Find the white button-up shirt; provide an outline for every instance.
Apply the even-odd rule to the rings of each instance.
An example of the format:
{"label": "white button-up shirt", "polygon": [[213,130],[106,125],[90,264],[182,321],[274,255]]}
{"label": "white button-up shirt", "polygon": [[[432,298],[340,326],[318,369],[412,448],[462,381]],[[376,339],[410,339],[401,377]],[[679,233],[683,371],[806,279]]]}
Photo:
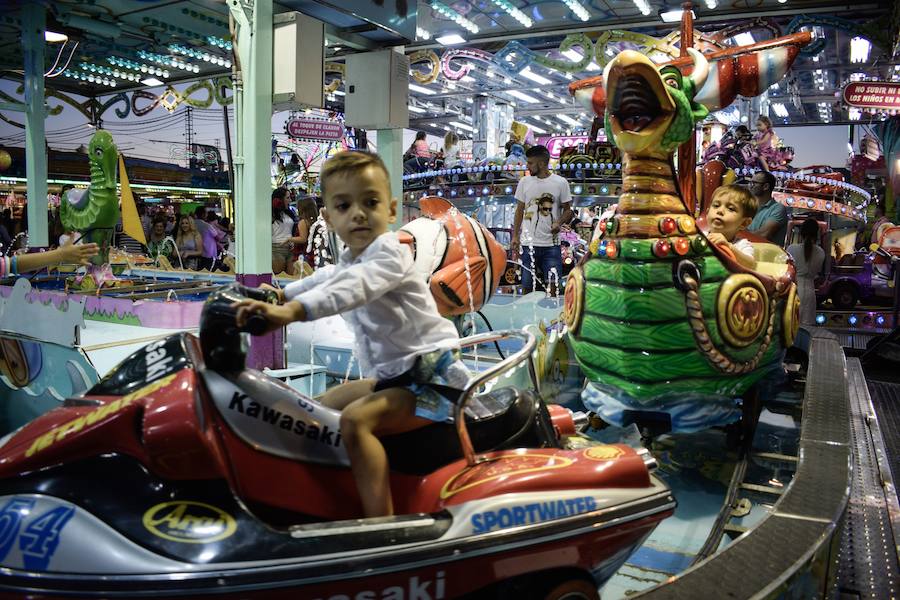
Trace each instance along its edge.
{"label": "white button-up shirt", "polygon": [[355,349],[363,377],[385,379],[398,376],[411,368],[417,356],[437,350],[456,349],[460,343],[455,325],[439,314],[428,285],[415,268],[411,248],[400,242],[396,233],[388,232],[378,237],[354,260],[349,250],[342,252],[338,265],[329,265],[316,270],[313,275],[290,284],[284,290],[285,299],[298,301],[304,306],[308,321],[340,313],[355,335]]}

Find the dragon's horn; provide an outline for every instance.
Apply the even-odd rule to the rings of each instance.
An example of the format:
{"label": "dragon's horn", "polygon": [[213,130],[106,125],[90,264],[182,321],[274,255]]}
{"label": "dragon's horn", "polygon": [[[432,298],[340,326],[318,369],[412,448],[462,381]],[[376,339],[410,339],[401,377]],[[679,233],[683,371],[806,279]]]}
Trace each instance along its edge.
{"label": "dragon's horn", "polygon": [[695,92],[700,90],[705,84],[709,71],[709,63],[705,56],[699,51],[693,48],[687,48],[687,51],[693,59],[693,70],[690,77],[694,85]]}

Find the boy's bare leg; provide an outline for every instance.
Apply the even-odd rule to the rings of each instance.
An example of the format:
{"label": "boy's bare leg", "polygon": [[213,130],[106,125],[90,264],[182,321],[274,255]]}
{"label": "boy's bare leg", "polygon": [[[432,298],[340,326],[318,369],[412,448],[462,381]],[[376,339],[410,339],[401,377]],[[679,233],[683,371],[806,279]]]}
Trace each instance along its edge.
{"label": "boy's bare leg", "polygon": [[393,516],[393,509],[389,478],[389,467],[385,449],[376,435],[387,435],[405,432],[427,425],[430,421],[415,416],[415,397],[410,391],[400,388],[392,388],[371,394],[349,405],[342,413],[340,422],[342,435],[351,463],[351,467],[366,517]]}
{"label": "boy's bare leg", "polygon": [[342,410],[351,403],[371,394],[376,383],[375,379],[361,379],[349,381],[333,387],[328,390],[321,396],[316,399],[324,406],[337,410]]}

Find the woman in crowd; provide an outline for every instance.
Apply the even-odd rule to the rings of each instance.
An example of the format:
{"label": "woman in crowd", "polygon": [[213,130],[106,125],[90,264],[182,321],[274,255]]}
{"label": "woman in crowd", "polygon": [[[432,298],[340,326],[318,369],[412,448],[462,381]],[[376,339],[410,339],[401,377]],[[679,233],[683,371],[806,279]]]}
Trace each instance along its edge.
{"label": "woman in crowd", "polygon": [[183,268],[194,270],[198,270],[199,261],[202,256],[203,243],[200,235],[195,226],[193,218],[187,215],[181,215],[176,242]]}
{"label": "woman in crowd", "polygon": [[303,198],[298,201],[297,207],[299,215],[299,219],[295,227],[294,245],[293,252],[294,262],[301,258],[313,268],[315,265],[315,258],[308,248],[309,247],[310,231],[318,216],[318,210],[315,201],[311,198]]}
{"label": "woman in crowd", "polygon": [[158,215],[152,223],[148,240],[148,251],[149,255],[154,261],[158,261],[159,257],[163,257],[168,260],[170,264],[177,264],[177,258],[175,246],[171,237],[167,237],[166,230],[166,220],[165,215]]}
{"label": "woman in crowd", "polygon": [[283,272],[289,275],[293,275],[292,255],[294,222],[289,211],[286,206],[287,188],[277,188],[272,193],[272,272],[276,275]]}
{"label": "woman in crowd", "polygon": [[814,280],[821,273],[825,259],[825,251],[818,245],[819,229],[818,222],[813,218],[808,218],[803,223],[800,230],[802,243],[788,245],[787,251],[793,258],[796,269],[796,279],[800,304],[800,323],[804,325],[813,325],[815,320],[816,306],[816,297]]}
{"label": "woman in crowd", "polygon": [[211,210],[207,211],[205,220],[207,226],[206,230],[202,233],[203,247],[203,253],[201,261],[201,269],[213,271],[216,265],[217,260],[224,248],[225,238],[225,233],[218,227],[218,216]]}
{"label": "woman in crowd", "polygon": [[460,164],[459,153],[459,138],[456,133],[448,131],[445,135],[444,140],[444,163],[443,167],[446,169],[452,169],[458,167]]}
{"label": "woman in crowd", "polygon": [[404,172],[419,172],[423,171],[427,168],[429,161],[433,158],[426,139],[426,133],[422,131],[417,132],[415,140],[405,154]]}

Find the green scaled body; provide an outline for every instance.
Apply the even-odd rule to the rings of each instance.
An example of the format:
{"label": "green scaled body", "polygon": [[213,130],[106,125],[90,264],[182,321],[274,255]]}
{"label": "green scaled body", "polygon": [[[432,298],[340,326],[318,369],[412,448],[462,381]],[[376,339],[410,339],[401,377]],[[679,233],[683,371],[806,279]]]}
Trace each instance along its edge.
{"label": "green scaled body", "polygon": [[[659,68],[637,52],[622,51],[605,70],[607,133],[623,154],[623,184],[615,214],[599,224],[589,260],[572,271],[566,283],[565,316],[574,353],[589,382],[581,396],[585,406],[609,422],[627,426],[631,413],[667,413],[673,430],[692,431],[733,422],[741,417],[734,400],[780,365],[785,343],[791,343],[796,327],[796,311],[785,311],[785,305],[797,306],[786,254],[776,247],[757,248],[758,267],[769,270],[763,277],[722,258],[721,251],[712,249],[680,197],[673,167],[673,151],[693,134],[695,123],[706,116],[707,110],[693,101],[695,90],[702,86],[673,66]],[[696,56],[694,72],[702,81],[708,68],[702,55]]]}

